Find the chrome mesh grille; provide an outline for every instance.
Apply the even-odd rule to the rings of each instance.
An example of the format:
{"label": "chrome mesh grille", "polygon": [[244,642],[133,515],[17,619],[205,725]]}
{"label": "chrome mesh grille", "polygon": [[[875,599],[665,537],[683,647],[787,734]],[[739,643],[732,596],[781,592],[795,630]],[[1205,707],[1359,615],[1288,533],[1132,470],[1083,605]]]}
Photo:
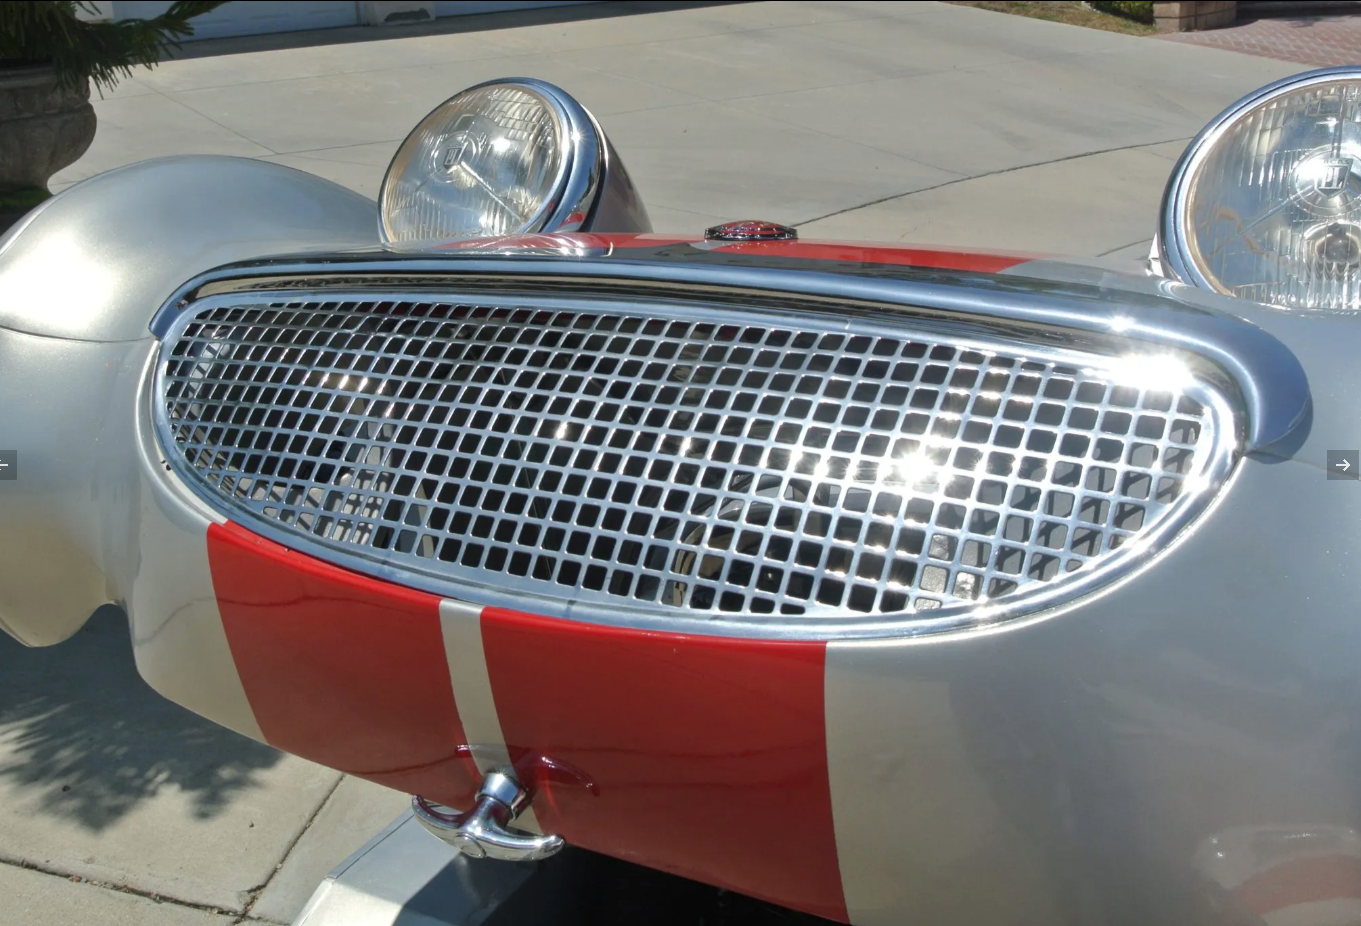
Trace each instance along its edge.
{"label": "chrome mesh grille", "polygon": [[1232,421],[1219,394],[1195,379],[1140,387],[1103,358],[960,339],[879,320],[759,315],[685,308],[508,307],[414,301],[250,302],[237,300],[194,310],[166,338],[157,382],[161,437],[180,472],[229,517],[408,573],[550,598],[638,609],[850,619],[1003,602],[1100,570],[1214,487],[1231,457]]}

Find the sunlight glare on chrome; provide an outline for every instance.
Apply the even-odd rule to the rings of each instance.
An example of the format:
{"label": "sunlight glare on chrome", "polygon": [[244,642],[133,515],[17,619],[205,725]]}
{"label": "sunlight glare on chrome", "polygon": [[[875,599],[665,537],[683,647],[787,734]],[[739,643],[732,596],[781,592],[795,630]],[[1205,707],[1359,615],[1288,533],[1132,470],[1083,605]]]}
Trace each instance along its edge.
{"label": "sunlight glare on chrome", "polygon": [[1195,381],[1191,371],[1183,358],[1170,354],[1129,354],[1114,361],[1103,371],[1115,384],[1138,388],[1142,390],[1177,391],[1184,389]]}

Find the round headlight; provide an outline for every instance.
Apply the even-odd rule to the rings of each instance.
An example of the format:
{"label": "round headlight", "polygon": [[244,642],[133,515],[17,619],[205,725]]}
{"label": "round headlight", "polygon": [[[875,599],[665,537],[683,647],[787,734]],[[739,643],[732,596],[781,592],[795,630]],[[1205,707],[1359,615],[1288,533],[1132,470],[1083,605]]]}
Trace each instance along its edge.
{"label": "round headlight", "polygon": [[1174,170],[1165,196],[1160,228],[1161,255],[1166,267],[1180,279],[1218,292],[1292,309],[1361,310],[1361,68],[1347,67],[1313,71],[1276,82],[1239,101],[1210,123],[1191,143]]}
{"label": "round headlight", "polygon": [[402,143],[387,170],[379,194],[380,234],[385,243],[400,247],[470,238],[575,230],[583,225],[593,204],[603,168],[603,145],[592,119],[575,100],[550,84],[526,78],[482,84],[455,95],[426,116]]}

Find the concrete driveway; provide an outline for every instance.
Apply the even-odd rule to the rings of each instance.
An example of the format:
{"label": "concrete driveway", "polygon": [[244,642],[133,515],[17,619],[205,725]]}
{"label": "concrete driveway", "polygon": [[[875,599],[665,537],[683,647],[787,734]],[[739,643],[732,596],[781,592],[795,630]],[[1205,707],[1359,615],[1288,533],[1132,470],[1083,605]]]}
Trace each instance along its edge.
{"label": "concrete driveway", "polygon": [[[761,217],[799,225],[804,236],[935,243],[1091,255],[1142,256],[1146,251],[1166,175],[1185,142],[1205,121],[1240,95],[1301,66],[1212,49],[1105,33],[942,4],[872,2],[730,3],[646,12],[656,4],[628,4],[464,21],[425,32],[343,30],[330,38],[360,41],[180,59],[137,74],[96,105],[101,127],[88,155],[56,178],[55,189],[122,164],[163,154],[210,153],[258,157],[320,174],[372,196],[396,144],[427,110],[466,85],[502,75],[537,76],[562,85],[595,112],[633,173],[659,230],[694,233],[724,218]],[[322,875],[404,807],[404,796],[341,776],[214,728],[152,694],[135,675],[121,615],[105,611],[73,641],[48,651],[28,651],[0,639],[0,924],[98,923],[195,924],[291,920]]]}

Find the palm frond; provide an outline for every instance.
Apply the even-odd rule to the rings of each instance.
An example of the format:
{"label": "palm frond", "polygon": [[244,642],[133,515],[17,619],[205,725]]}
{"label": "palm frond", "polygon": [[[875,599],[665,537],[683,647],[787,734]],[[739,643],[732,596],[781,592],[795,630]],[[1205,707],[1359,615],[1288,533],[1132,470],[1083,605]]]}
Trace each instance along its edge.
{"label": "palm frond", "polygon": [[100,89],[111,89],[121,77],[129,76],[135,66],[151,66],[194,32],[190,20],[221,5],[226,0],[178,0],[158,17],[110,22],[94,22],[77,19],[77,8],[93,11],[93,4],[79,0],[5,0],[0,3],[0,61],[52,63],[63,86],[77,87],[87,79]]}

